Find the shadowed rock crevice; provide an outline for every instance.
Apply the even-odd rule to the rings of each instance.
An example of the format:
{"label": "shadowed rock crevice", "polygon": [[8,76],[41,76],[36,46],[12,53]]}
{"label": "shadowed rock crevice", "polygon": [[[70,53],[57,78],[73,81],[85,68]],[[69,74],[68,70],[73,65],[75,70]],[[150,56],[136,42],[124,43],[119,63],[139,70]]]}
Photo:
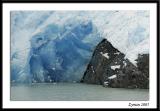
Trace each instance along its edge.
{"label": "shadowed rock crevice", "polygon": [[85,83],[94,84],[100,84],[106,87],[126,88],[149,88],[149,54],[146,54],[138,55],[137,62],[137,66],[136,66],[133,64],[127,59],[126,59],[124,54],[122,53],[117,49],[112,46],[112,44],[105,39],[103,39],[96,47],[94,52],[82,79],[81,78],[81,82]]}

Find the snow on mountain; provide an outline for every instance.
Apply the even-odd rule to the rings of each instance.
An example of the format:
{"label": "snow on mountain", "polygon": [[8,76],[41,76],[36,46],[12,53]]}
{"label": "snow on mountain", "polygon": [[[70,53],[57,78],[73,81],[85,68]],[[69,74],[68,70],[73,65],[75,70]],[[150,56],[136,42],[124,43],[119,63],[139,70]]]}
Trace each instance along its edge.
{"label": "snow on mountain", "polygon": [[[20,74],[27,75],[24,73],[28,73],[30,69],[29,62],[31,58],[31,54],[35,53],[33,50],[34,47],[37,48],[43,45],[47,44],[51,51],[56,51],[52,46],[49,41],[54,41],[58,38],[58,41],[63,41],[62,44],[65,44],[67,40],[64,39],[70,34],[69,36],[77,37],[86,36],[82,39],[82,43],[77,46],[82,46],[81,48],[75,47],[75,45],[71,46],[79,49],[74,53],[79,53],[84,58],[88,59],[92,55],[86,50],[88,46],[83,44],[89,44],[93,49],[98,43],[101,39],[99,37],[105,38],[112,43],[112,45],[120,51],[124,53],[129,60],[136,65],[136,60],[138,53],[149,53],[149,11],[118,11],[112,10],[114,11],[12,11],[11,14],[11,63],[14,67],[11,68],[11,71]],[[89,22],[93,23],[92,31],[88,34],[80,27],[82,26],[86,27]],[[50,56],[53,60],[54,55],[46,51],[50,59]],[[51,69],[55,68],[55,64],[51,64]],[[36,38],[39,38],[38,43],[35,43]],[[63,52],[68,53],[63,50],[61,56],[66,54]],[[57,67],[61,68],[57,63]],[[71,39],[71,44],[73,44]],[[57,42],[53,44],[60,43]],[[65,73],[70,73],[69,71]],[[74,69],[69,69],[72,70]],[[44,71],[39,71],[42,72]]]}
{"label": "snow on mountain", "polygon": [[116,66],[111,66],[111,69],[116,70],[114,69],[119,69],[120,67],[120,65],[114,65]]}
{"label": "snow on mountain", "polygon": [[[104,29],[103,36],[109,40],[112,44],[112,45],[125,54],[126,54],[126,58],[128,58],[133,64],[137,64],[136,63],[135,59],[139,56],[136,56],[140,53],[149,53],[149,13],[146,11],[120,11],[116,13],[118,14],[113,14],[110,23],[106,24]],[[139,49],[137,49],[137,47],[142,47]]]}

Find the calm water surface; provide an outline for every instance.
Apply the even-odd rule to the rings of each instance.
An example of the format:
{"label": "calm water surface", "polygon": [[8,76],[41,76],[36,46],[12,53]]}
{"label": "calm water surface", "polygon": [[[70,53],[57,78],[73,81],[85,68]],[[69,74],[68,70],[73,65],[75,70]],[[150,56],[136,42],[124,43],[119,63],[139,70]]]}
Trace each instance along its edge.
{"label": "calm water surface", "polygon": [[64,83],[50,84],[46,84],[40,83],[42,84],[23,85],[12,85],[11,88],[11,100],[15,100],[17,101],[21,100],[26,101],[125,101],[123,100],[132,101],[137,101],[141,100],[142,101],[149,100],[149,90],[147,89],[134,89],[114,88],[105,88],[101,86],[103,85],[94,85],[78,83]]}

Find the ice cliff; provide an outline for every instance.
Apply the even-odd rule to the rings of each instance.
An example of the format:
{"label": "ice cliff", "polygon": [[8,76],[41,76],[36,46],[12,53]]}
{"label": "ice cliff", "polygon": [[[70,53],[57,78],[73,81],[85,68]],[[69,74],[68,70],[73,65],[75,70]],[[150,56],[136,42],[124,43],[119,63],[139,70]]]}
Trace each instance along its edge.
{"label": "ice cliff", "polygon": [[[94,51],[94,50],[97,45],[103,38],[107,38],[110,43],[121,52],[122,52],[127,59],[136,66],[136,59],[138,58],[138,54],[142,54],[149,53],[149,11],[12,11],[11,14],[11,82],[51,82],[66,81],[70,82],[77,81],[77,82],[81,80]],[[103,55],[108,57],[107,54]]]}

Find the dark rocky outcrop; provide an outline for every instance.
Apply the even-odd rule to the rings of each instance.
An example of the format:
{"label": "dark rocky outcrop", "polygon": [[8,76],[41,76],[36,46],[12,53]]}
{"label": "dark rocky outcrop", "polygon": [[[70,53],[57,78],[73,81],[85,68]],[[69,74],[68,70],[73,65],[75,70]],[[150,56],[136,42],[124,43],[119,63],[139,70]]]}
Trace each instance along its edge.
{"label": "dark rocky outcrop", "polygon": [[133,65],[128,59],[126,59],[124,54],[122,53],[117,49],[112,46],[112,44],[105,39],[98,44],[92,56],[90,63],[89,63],[87,68],[81,81],[81,82],[85,83],[94,84],[100,84],[106,87],[126,88],[149,88],[149,54],[147,54],[139,55],[137,60],[137,66]]}

